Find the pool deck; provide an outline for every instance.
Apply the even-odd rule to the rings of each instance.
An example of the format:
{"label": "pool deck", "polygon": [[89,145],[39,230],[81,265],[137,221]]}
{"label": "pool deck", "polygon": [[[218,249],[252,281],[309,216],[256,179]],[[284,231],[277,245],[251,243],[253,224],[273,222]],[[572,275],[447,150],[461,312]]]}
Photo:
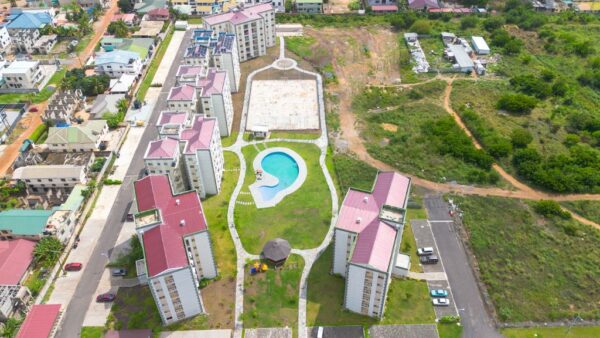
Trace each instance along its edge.
{"label": "pool deck", "polygon": [[[250,184],[249,189],[254,199],[257,208],[265,208],[272,207],[278,204],[283,198],[299,189],[306,179],[307,173],[306,163],[302,157],[294,151],[288,148],[280,147],[274,147],[261,151],[255,158],[253,162],[253,166],[255,174],[258,170],[262,170],[262,179]],[[297,164],[299,171],[298,176],[292,185],[276,193],[276,195],[271,199],[267,201],[263,201],[261,192],[259,188],[265,186],[274,186],[279,183],[279,179],[265,171],[262,167],[262,161],[267,155],[277,152],[284,153],[292,157]]]}

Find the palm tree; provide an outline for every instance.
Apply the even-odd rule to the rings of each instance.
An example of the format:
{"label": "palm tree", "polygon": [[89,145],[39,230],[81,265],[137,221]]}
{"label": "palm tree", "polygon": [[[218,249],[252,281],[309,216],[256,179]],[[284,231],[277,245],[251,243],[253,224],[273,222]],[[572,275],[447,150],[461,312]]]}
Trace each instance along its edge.
{"label": "palm tree", "polygon": [[34,259],[36,263],[45,266],[49,267],[53,265],[59,258],[63,250],[63,245],[57,238],[53,237],[44,237],[37,243],[34,249],[33,254]]}

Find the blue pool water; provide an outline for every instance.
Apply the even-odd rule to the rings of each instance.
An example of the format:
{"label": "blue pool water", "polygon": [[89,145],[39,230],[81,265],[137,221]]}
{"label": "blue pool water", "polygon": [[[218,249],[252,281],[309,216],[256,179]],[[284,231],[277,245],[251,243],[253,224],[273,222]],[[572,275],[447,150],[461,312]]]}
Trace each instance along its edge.
{"label": "blue pool water", "polygon": [[299,170],[297,162],[292,157],[285,153],[281,152],[274,152],[267,155],[262,159],[261,164],[263,171],[275,177],[279,180],[278,184],[271,186],[262,186],[258,188],[261,194],[263,201],[270,201],[278,192],[283,190],[292,185],[299,175]]}

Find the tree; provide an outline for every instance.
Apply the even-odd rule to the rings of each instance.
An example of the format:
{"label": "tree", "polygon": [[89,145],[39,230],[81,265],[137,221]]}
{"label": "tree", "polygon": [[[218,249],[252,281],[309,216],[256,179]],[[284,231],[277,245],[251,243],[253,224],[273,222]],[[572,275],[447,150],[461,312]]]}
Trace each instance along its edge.
{"label": "tree", "polygon": [[429,22],[426,20],[417,20],[410,26],[410,31],[423,35],[429,34],[431,30],[431,26]]}
{"label": "tree", "polygon": [[511,133],[511,142],[514,148],[524,148],[528,145],[533,141],[533,137],[529,131],[525,129],[521,128],[516,128],[518,129],[514,129]]}
{"label": "tree", "polygon": [[484,143],[489,154],[497,158],[507,157],[512,151],[512,146],[511,141],[505,138],[495,135],[496,136],[489,137],[484,140]]}
{"label": "tree", "polygon": [[478,19],[477,17],[472,15],[468,15],[463,17],[460,22],[461,28],[463,30],[476,27],[478,23]]}
{"label": "tree", "polygon": [[548,82],[540,80],[536,76],[529,74],[524,75],[520,75],[513,77],[510,81],[511,85],[517,90],[523,93],[534,96],[541,99],[545,98],[551,94],[552,90]]}
{"label": "tree", "polygon": [[504,25],[505,22],[503,17],[499,16],[492,16],[488,18],[487,18],[484,23],[484,27],[488,32],[492,32],[500,28]]}
{"label": "tree", "polygon": [[102,11],[102,6],[98,4],[95,4],[92,11],[92,17],[94,21],[102,15],[103,9]]}
{"label": "tree", "polygon": [[535,212],[546,217],[558,216],[564,219],[571,219],[571,214],[567,211],[563,211],[559,203],[555,201],[551,200],[540,200],[533,203],[533,207]]}
{"label": "tree", "polygon": [[95,96],[104,93],[108,89],[110,82],[110,78],[106,75],[97,75],[93,76],[85,77],[80,81],[80,86],[83,94],[87,96]]}
{"label": "tree", "polygon": [[0,330],[0,336],[8,338],[13,338],[11,337],[15,337],[22,322],[22,321],[15,318],[9,318],[4,324],[4,325],[1,332]]}
{"label": "tree", "polygon": [[[293,9],[293,4],[291,0],[286,0],[285,3],[285,12],[287,13],[291,13]],[[348,6],[352,5],[352,4],[356,2],[351,2]]]}
{"label": "tree", "polygon": [[131,1],[129,0],[119,0],[117,4],[122,13],[129,13],[133,10],[133,6]]}
{"label": "tree", "polygon": [[109,25],[107,31],[108,29],[109,34],[113,35],[119,38],[124,38],[128,36],[129,34],[129,29],[126,23],[122,20],[117,20],[119,21],[111,22]]}
{"label": "tree", "polygon": [[519,93],[508,93],[501,96],[497,103],[497,108],[503,110],[513,113],[522,115],[530,113],[537,104],[537,99],[527,95]]}
{"label": "tree", "polygon": [[45,267],[50,267],[56,263],[62,253],[63,249],[63,245],[57,238],[53,237],[43,237],[36,245],[33,252],[34,261],[38,264]]}
{"label": "tree", "polygon": [[524,44],[521,40],[513,37],[504,45],[504,53],[510,55],[514,55],[519,54]]}

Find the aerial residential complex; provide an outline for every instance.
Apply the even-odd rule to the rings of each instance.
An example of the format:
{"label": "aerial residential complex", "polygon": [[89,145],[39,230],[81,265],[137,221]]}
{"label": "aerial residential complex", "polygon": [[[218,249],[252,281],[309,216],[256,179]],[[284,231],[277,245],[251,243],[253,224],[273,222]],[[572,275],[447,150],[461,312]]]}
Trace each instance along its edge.
{"label": "aerial residential complex", "polygon": [[256,57],[266,54],[267,48],[275,45],[275,11],[271,3],[264,3],[239,9],[235,8],[226,13],[208,16],[204,18],[204,28],[212,30],[218,33],[224,32],[237,34],[237,45],[240,63]]}
{"label": "aerial residential complex", "polygon": [[372,192],[366,192],[350,188],[347,193],[341,207],[334,234],[334,252],[333,273],[340,274],[346,278],[346,285],[344,301],[344,306],[351,311],[374,317],[381,318],[384,313],[386,298],[403,231],[405,212],[410,190],[410,178],[401,175],[394,172],[380,172],[377,176]]}
{"label": "aerial residential complex", "polygon": [[200,15],[205,15],[226,12],[235,7],[239,3],[234,0],[220,0],[201,2],[197,2],[193,0],[173,0],[172,3],[173,6],[182,5],[187,5],[191,7],[193,14]]}
{"label": "aerial residential complex", "polygon": [[178,194],[173,192],[167,175],[151,175],[134,182],[135,198],[138,212],[135,216],[136,230],[143,247],[148,283],[162,320],[165,325],[173,323],[205,312],[199,288],[200,279],[217,277],[217,269],[214,259],[207,224],[200,200],[194,191]]}

